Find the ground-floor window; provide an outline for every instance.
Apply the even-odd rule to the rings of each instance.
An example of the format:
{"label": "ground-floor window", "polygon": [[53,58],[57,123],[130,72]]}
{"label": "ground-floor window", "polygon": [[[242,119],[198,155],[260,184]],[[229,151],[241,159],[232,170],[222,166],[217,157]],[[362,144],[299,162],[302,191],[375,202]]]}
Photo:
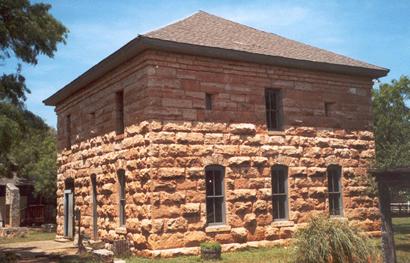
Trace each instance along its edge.
{"label": "ground-floor window", "polygon": [[284,220],[288,219],[288,179],[288,170],[287,166],[281,165],[274,165],[271,170],[272,192],[272,200],[273,216],[274,220]]}
{"label": "ground-floor window", "polygon": [[205,168],[206,182],[206,201],[207,221],[208,225],[221,224],[225,223],[225,213],[224,190],[224,167],[215,165],[210,165]]}
{"label": "ground-floor window", "polygon": [[342,215],[342,205],[341,184],[341,167],[337,165],[332,165],[327,168],[328,189],[329,207],[329,211],[330,215],[336,216],[338,215]]}

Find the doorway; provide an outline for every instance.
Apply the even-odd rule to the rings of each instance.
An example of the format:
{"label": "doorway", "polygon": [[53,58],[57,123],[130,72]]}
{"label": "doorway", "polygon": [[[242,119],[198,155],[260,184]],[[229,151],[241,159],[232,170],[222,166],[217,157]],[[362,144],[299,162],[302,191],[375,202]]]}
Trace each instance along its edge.
{"label": "doorway", "polygon": [[65,183],[64,198],[64,237],[67,238],[72,239],[74,236],[74,183],[73,179],[69,178],[70,179],[66,179]]}
{"label": "doorway", "polygon": [[96,179],[96,175],[94,174],[92,175],[91,176],[92,195],[92,209],[93,227],[93,238],[94,240],[98,240],[98,229],[97,222],[98,218],[97,209],[97,194]]}

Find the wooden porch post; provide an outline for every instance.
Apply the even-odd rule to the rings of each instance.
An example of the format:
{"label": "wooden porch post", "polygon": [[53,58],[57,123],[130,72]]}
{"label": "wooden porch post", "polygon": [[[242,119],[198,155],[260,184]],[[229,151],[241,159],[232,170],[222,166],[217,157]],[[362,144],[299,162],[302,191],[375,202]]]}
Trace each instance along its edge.
{"label": "wooden porch post", "polygon": [[394,239],[394,235],[392,226],[392,222],[390,210],[390,192],[389,188],[386,184],[381,178],[376,179],[378,183],[379,197],[380,207],[382,226],[382,245],[384,260],[385,263],[396,263],[396,256]]}

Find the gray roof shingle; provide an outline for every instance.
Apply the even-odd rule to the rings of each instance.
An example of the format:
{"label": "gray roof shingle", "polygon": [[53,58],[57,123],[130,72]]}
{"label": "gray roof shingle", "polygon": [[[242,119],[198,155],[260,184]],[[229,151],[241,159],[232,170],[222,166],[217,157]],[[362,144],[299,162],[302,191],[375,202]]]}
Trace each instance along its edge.
{"label": "gray roof shingle", "polygon": [[269,33],[247,26],[201,11],[199,11],[191,16],[170,25],[142,35],[151,38],[165,40],[181,43],[235,50],[264,55],[316,62],[319,62],[374,69],[384,70],[384,68],[373,65],[309,45],[282,37],[273,33]]}

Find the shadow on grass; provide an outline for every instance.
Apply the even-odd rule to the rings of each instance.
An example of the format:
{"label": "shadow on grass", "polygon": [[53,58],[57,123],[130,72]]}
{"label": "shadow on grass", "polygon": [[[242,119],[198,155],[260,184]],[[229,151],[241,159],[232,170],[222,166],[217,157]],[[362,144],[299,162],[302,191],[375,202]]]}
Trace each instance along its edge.
{"label": "shadow on grass", "polygon": [[402,262],[410,262],[410,218],[406,217],[402,217],[404,218],[393,218],[393,226],[395,241],[396,250],[397,258],[397,262],[401,263]]}

